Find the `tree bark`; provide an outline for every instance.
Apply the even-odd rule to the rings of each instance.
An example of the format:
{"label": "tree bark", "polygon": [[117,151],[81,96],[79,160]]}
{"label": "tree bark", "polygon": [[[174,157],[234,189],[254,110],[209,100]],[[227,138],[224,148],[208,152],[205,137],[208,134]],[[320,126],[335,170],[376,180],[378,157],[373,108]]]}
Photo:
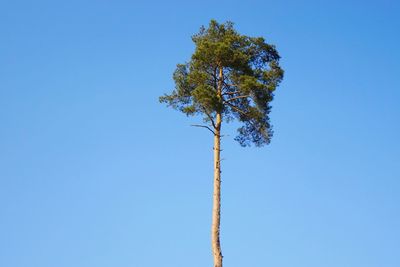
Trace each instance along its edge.
{"label": "tree bark", "polygon": [[[220,220],[221,198],[221,180],[220,157],[220,147],[221,131],[222,115],[219,110],[216,115],[215,125],[214,144],[214,185],[213,200],[212,223],[211,235],[212,245],[212,250],[214,261],[214,267],[222,267],[222,255],[220,241]],[[222,66],[221,68],[220,66],[219,71],[217,94],[218,97],[222,102],[223,71]]]}
{"label": "tree bark", "polygon": [[214,261],[214,267],[222,267],[222,256],[220,242],[220,220],[221,198],[221,180],[220,157],[220,141],[221,137],[220,133],[221,127],[221,114],[217,114],[216,119],[216,131],[214,137],[214,186],[213,201],[212,224],[211,236],[212,242],[212,249]]}

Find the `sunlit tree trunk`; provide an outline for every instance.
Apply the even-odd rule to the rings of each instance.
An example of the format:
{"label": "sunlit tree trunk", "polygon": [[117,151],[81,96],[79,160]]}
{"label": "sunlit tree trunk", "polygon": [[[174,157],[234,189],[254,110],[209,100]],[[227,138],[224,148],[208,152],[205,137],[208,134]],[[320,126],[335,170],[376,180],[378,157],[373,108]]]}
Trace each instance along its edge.
{"label": "sunlit tree trunk", "polygon": [[[222,117],[221,112],[217,112],[215,120],[214,148],[214,184],[213,201],[212,224],[211,236],[212,242],[212,250],[214,261],[214,267],[222,267],[222,255],[220,241],[220,221],[221,199],[221,180],[220,157],[220,153],[221,129]],[[222,68],[219,68],[219,82],[217,90],[218,97],[222,99],[222,90],[223,72]]]}
{"label": "sunlit tree trunk", "polygon": [[217,130],[214,137],[214,185],[213,202],[212,225],[212,249],[214,260],[214,267],[222,267],[222,256],[220,242],[220,219],[221,197],[221,181],[220,158],[220,140],[221,116],[219,113],[216,118],[216,124]]}

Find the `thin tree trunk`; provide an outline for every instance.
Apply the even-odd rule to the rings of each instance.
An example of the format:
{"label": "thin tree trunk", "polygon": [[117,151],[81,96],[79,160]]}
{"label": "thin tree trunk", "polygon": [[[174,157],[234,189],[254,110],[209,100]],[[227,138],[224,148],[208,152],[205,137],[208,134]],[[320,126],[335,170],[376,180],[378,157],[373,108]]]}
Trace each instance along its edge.
{"label": "thin tree trunk", "polygon": [[217,114],[216,120],[216,124],[217,128],[214,137],[214,186],[213,201],[212,224],[212,249],[214,260],[214,267],[222,267],[222,256],[220,242],[220,219],[221,197],[221,180],[220,157],[220,142],[221,114]]}
{"label": "thin tree trunk", "polygon": [[[212,224],[211,234],[212,244],[212,250],[214,261],[214,267],[222,267],[222,257],[220,242],[220,220],[221,198],[221,180],[220,157],[220,148],[221,130],[222,116],[221,112],[217,112],[216,117],[215,125],[214,144],[214,184],[213,201]],[[217,93],[218,98],[222,101],[223,70],[221,66],[219,69],[219,75]]]}

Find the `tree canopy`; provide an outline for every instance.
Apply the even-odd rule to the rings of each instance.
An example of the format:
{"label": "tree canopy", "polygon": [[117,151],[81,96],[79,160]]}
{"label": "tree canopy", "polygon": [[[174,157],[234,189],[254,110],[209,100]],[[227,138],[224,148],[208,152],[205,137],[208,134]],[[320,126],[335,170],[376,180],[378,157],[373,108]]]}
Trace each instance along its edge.
{"label": "tree canopy", "polygon": [[165,103],[189,116],[194,115],[201,115],[205,123],[215,129],[215,120],[218,113],[225,122],[236,120],[241,123],[236,140],[243,146],[247,146],[253,143],[258,147],[269,143],[273,133],[269,115],[275,90],[283,78],[283,71],[279,65],[280,57],[274,45],[268,44],[263,37],[251,37],[239,34],[235,29],[232,22],[219,23],[211,19],[208,28],[201,27],[199,32],[191,37],[195,45],[195,50],[189,62],[182,64],[178,64],[173,76],[175,87],[171,94],[160,97],[160,101]]}

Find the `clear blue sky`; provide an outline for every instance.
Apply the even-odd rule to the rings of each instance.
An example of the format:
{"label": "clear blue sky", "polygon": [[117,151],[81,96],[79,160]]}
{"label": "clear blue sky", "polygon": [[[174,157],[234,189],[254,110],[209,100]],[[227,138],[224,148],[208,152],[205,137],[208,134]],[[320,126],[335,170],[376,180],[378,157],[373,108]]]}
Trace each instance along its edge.
{"label": "clear blue sky", "polygon": [[171,75],[176,65],[188,59],[194,49],[190,36],[211,19],[234,21],[238,30],[245,35],[266,37],[267,41],[276,45],[282,57],[285,79],[276,92],[272,113],[275,135],[270,146],[262,148],[242,148],[233,141],[234,126],[225,127],[227,136],[223,141],[222,247],[226,267],[400,267],[400,261],[400,48],[400,5],[398,1],[143,1],[100,0],[96,1],[33,1],[1,0],[0,8],[0,267],[197,267],[212,266],[210,235],[212,185],[212,138],[207,131],[188,126],[200,121],[188,118],[158,103],[158,96],[173,89]]}

